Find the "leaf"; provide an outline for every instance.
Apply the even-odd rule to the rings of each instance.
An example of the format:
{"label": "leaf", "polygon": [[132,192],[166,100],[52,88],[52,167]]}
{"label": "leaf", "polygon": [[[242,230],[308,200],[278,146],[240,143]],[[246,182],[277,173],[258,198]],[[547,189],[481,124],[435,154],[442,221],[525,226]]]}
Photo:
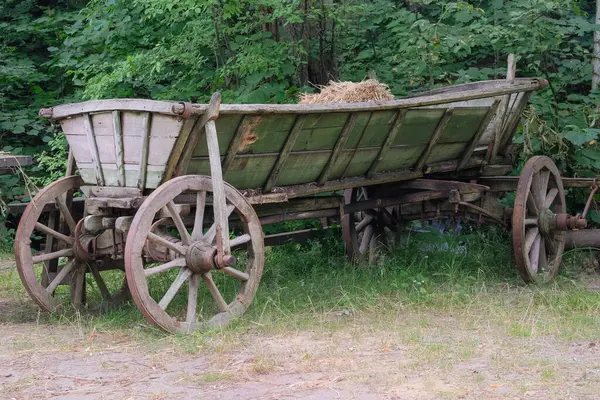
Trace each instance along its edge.
{"label": "leaf", "polygon": [[590,210],[588,216],[589,214],[589,218],[595,223],[600,224],[600,212],[596,210]]}
{"label": "leaf", "polygon": [[581,146],[593,140],[598,139],[598,130],[594,129],[584,129],[582,130],[574,131],[570,131],[564,132],[561,136],[576,146]]}

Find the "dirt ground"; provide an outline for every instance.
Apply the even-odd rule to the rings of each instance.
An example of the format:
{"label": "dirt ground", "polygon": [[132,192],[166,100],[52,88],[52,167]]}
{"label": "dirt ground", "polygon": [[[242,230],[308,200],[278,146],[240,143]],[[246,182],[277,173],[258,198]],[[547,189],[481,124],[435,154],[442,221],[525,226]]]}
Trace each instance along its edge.
{"label": "dirt ground", "polygon": [[598,399],[600,395],[600,349],[599,315],[591,315],[586,335],[562,335],[560,330],[574,328],[530,312],[528,306],[516,316],[510,312],[510,305],[527,300],[526,294],[516,292],[507,299],[507,307],[482,310],[480,305],[454,310],[399,308],[393,312],[380,315],[343,313],[314,317],[322,321],[297,329],[266,329],[251,321],[244,322],[241,327],[200,336],[169,336],[152,332],[145,326],[117,330],[96,328],[92,322],[47,322],[28,299],[20,296],[0,298],[0,399],[195,399],[205,395],[215,399],[560,399]]}

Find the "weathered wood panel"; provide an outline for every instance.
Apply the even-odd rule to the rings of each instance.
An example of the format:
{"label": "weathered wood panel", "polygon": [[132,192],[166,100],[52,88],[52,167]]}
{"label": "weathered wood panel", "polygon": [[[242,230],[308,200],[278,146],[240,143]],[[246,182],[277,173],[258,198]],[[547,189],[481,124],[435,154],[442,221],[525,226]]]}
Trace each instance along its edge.
{"label": "weathered wood panel", "polygon": [[[156,188],[160,184],[164,170],[164,166],[156,166],[148,165],[146,175],[146,188]],[[124,164],[125,174],[125,187],[137,187],[139,170],[137,165],[129,164]],[[102,169],[104,176],[106,182],[115,182],[114,185],[105,184],[108,186],[117,186],[116,183],[120,176],[116,164],[102,164]],[[82,177],[87,184],[95,184],[95,172],[92,164],[84,163],[78,163],[78,168]]]}
{"label": "weathered wood panel", "polygon": [[338,157],[330,173],[330,179],[341,179],[345,171],[345,177],[352,177],[365,175],[379,152],[379,148],[375,147],[369,148],[360,148],[355,151],[352,149],[343,150]]}
{"label": "weathered wood panel", "polygon": [[414,166],[420,156],[425,148],[425,144],[418,146],[394,146],[389,149],[380,163],[377,169],[377,172],[391,171],[397,169],[406,169]]}
{"label": "weathered wood panel", "polygon": [[393,143],[394,146],[415,146],[428,144],[436,128],[444,113],[445,109],[419,109],[417,110],[409,110],[406,115]]}
{"label": "weathered wood panel", "polygon": [[368,147],[381,146],[385,140],[390,130],[391,126],[395,122],[396,111],[392,110],[393,111],[378,111],[371,113],[363,113],[369,115],[370,117],[368,125],[364,124],[359,120],[356,127],[350,135],[346,143],[345,148],[354,148],[358,145],[360,139],[360,147]]}
{"label": "weathered wood panel", "polygon": [[[148,162],[147,173],[153,175],[148,177],[146,188],[156,188],[163,173],[171,151],[180,132],[183,122],[176,117],[159,114],[154,114],[152,120],[148,148]],[[91,125],[98,150],[98,154],[103,173],[107,170],[103,183],[107,186],[119,186],[123,184],[121,174],[110,172],[114,169],[118,171],[117,163],[121,156],[117,157],[115,131],[114,118],[112,112],[104,112],[91,115]],[[143,140],[146,129],[146,121],[147,113],[129,111],[120,113],[120,121],[122,140],[122,159],[124,163],[126,186],[135,186],[137,182],[131,180],[132,171],[138,167],[142,158]],[[86,132],[84,116],[79,116],[61,120],[62,127],[79,168],[84,170],[88,164],[93,168],[93,153],[90,149],[90,144]],[[88,184],[97,182],[86,172],[82,172],[83,179]]]}
{"label": "weathered wood panel", "polygon": [[489,110],[489,108],[455,108],[452,116],[438,143],[445,143],[468,142],[473,138],[479,126]]}
{"label": "weathered wood panel", "polygon": [[427,160],[426,164],[430,164],[439,162],[459,159],[466,149],[468,143],[452,143],[448,144],[439,144],[434,146]]}

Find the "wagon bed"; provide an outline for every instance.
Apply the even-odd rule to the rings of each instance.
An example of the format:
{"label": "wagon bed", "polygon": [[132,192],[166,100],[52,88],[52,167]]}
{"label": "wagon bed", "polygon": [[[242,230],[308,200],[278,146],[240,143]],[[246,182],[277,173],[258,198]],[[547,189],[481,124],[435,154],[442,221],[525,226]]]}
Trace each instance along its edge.
{"label": "wagon bed", "polygon": [[[341,223],[349,255],[354,262],[375,261],[382,244],[405,220],[434,218],[462,213],[506,223],[492,183],[517,185],[517,181],[490,176],[506,174],[512,167],[510,156],[511,142],[521,114],[532,92],[548,85],[544,79],[526,78],[471,83],[435,90],[395,101],[320,105],[221,105],[219,93],[212,96],[209,105],[132,99],[90,101],[42,109],[39,114],[59,121],[70,145],[73,172],[40,191],[24,211],[15,242],[15,254],[22,281],[32,297],[44,309],[53,310],[61,304],[59,292],[64,285],[70,288],[72,303],[81,308],[87,301],[86,274],[91,274],[103,303],[113,304],[129,291],[141,312],[156,326],[171,332],[188,332],[208,326],[221,326],[243,313],[253,300],[264,266],[264,236],[261,226],[287,220],[320,218],[324,226],[333,218]],[[566,214],[562,179],[550,159],[533,157],[519,180],[512,225],[517,266],[525,281],[548,281],[556,273],[562,256],[565,230],[582,227],[586,219]],[[102,274],[120,269],[125,271],[124,285],[111,288]],[[72,209],[72,192],[81,189],[86,195],[83,216]],[[32,247],[33,233],[45,235],[44,251],[36,253]],[[306,237],[307,230],[270,237],[279,243],[296,234]],[[205,309],[200,286],[205,287],[212,305]],[[156,283],[165,278],[168,288]],[[81,175],[73,175],[75,164]],[[53,210],[46,219],[45,210]]]}
{"label": "wagon bed", "polygon": [[[224,179],[238,189],[258,189],[260,193],[269,193],[280,187],[290,187],[284,191],[295,197],[336,188],[354,187],[363,183],[411,179],[433,172],[459,170],[492,163],[515,129],[520,115],[532,91],[545,87],[547,81],[540,79],[518,79],[511,83],[503,80],[460,85],[450,89],[434,91],[414,97],[386,102],[316,105],[219,105],[219,98],[207,105],[186,104],[145,100],[101,100],[42,109],[40,115],[60,120],[81,174],[86,184],[114,187],[137,187],[141,189],[153,189],[175,176],[190,174],[210,175],[209,148],[202,137],[206,120],[215,119]],[[503,95],[508,106],[497,113]],[[301,187],[312,183],[319,188]]]}

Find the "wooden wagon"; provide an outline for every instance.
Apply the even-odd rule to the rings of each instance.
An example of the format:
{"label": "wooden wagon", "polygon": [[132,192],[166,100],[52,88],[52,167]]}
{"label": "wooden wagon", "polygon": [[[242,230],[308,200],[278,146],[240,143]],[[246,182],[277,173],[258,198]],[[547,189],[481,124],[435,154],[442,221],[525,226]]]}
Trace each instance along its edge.
{"label": "wooden wagon", "polygon": [[[566,214],[563,182],[551,159],[536,156],[528,162],[520,179],[502,176],[511,170],[510,146],[522,112],[532,92],[547,86],[545,79],[522,79],[479,82],[454,86],[388,102],[318,105],[220,105],[220,96],[215,94],[208,105],[132,99],[90,101],[42,109],[40,115],[60,121],[80,174],[64,177],[38,192],[24,212],[16,236],[15,253],[21,280],[29,293],[42,309],[53,310],[68,298],[78,308],[86,301],[86,273],[105,302],[117,301],[128,289],[141,312],[155,325],[170,332],[190,332],[203,327],[225,325],[251,305],[263,272],[265,240],[262,225],[289,220],[339,218],[350,258],[374,262],[381,245],[405,220],[428,219],[461,213],[506,223],[506,214],[496,201],[497,193],[518,188],[512,221],[517,268],[526,281],[547,281],[555,275],[562,258],[565,230],[585,226],[585,218]],[[122,285],[109,285],[105,274],[113,269],[124,269],[126,280]],[[71,203],[75,190],[85,195],[84,214],[74,212]],[[290,232],[265,238],[274,244],[307,232]],[[32,243],[43,241],[44,251],[35,252]],[[571,185],[588,186],[593,182],[578,180]],[[45,218],[42,212],[56,209]],[[210,299],[208,306],[200,297]]]}

